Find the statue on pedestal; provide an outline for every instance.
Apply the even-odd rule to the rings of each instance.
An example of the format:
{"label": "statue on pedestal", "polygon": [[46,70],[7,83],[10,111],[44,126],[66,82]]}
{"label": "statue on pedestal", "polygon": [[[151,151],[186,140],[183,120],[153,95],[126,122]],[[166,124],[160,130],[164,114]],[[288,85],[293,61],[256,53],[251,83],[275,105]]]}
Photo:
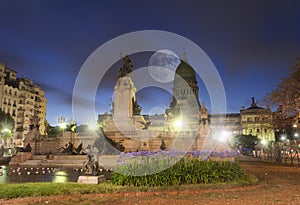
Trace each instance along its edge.
{"label": "statue on pedestal", "polygon": [[124,62],[122,67],[120,69],[118,73],[118,78],[124,77],[128,74],[132,72],[133,64],[132,60],[127,56],[129,55],[126,55],[123,59]]}
{"label": "statue on pedestal", "polygon": [[83,164],[85,171],[86,174],[95,176],[99,174],[99,167],[98,162],[93,159],[91,155],[87,155],[87,162],[86,160]]}

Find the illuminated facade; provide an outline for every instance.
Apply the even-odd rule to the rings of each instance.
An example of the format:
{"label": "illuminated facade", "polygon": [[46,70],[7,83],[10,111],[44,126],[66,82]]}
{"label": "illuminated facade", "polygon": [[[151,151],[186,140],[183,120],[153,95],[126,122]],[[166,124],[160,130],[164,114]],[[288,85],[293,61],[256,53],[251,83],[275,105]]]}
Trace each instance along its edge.
{"label": "illuminated facade", "polygon": [[200,104],[198,94],[198,87],[194,69],[187,63],[186,58],[182,59],[176,70],[173,87],[173,98],[169,107],[164,114],[148,116],[142,116],[139,112],[135,112],[135,107],[140,108],[136,102],[135,93],[136,90],[130,74],[132,68],[130,63],[132,61],[125,56],[123,66],[118,73],[122,74],[125,70],[124,75],[120,75],[114,88],[114,100],[112,104],[112,114],[98,115],[98,122],[102,128],[106,137],[114,142],[119,150],[124,151],[149,150],[160,150],[163,143],[166,149],[187,150],[201,150],[208,143],[207,139],[210,131],[208,120],[208,113],[204,103]]}
{"label": "illuminated facade", "polygon": [[44,96],[44,91],[38,86],[33,83],[31,79],[25,78],[17,78],[17,72],[11,69],[6,67],[4,64],[0,64],[0,108],[5,112],[10,114],[14,118],[15,122],[15,129],[14,131],[15,135],[13,141],[16,146],[22,146],[24,135],[28,133],[34,117],[34,115],[37,120],[36,124],[39,126],[39,131],[41,134],[45,134],[46,110],[47,99]]}
{"label": "illuminated facade", "polygon": [[231,113],[227,114],[213,114],[209,115],[210,127],[212,132],[217,132],[215,131],[221,132],[221,138],[223,138],[222,141],[228,141],[230,138],[231,137],[242,134],[242,130],[241,117],[240,113]]}
{"label": "illuminated facade", "polygon": [[242,134],[247,135],[257,136],[259,139],[264,140],[271,141],[275,141],[275,135],[273,123],[273,112],[269,109],[271,108],[264,108],[257,106],[257,104],[254,99],[253,97],[252,99],[252,103],[250,107],[246,109],[244,108],[240,111],[241,117]]}

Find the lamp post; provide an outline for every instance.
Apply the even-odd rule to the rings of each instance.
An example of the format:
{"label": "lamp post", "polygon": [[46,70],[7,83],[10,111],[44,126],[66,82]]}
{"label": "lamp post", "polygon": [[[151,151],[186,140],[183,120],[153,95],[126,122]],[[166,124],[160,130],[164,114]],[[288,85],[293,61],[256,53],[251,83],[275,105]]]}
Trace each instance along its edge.
{"label": "lamp post", "polygon": [[65,117],[62,116],[58,118],[59,127],[62,129],[62,133],[64,133],[64,129],[65,130],[67,126],[66,125],[66,121]]}

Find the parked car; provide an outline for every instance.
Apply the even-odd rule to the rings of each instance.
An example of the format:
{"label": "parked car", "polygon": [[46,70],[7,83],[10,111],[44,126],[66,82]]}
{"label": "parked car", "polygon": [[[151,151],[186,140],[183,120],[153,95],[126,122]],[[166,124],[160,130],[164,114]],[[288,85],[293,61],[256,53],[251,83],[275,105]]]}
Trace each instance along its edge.
{"label": "parked car", "polygon": [[241,151],[240,149],[241,154],[248,156],[252,156],[253,154],[253,152],[254,148],[246,147],[242,147]]}

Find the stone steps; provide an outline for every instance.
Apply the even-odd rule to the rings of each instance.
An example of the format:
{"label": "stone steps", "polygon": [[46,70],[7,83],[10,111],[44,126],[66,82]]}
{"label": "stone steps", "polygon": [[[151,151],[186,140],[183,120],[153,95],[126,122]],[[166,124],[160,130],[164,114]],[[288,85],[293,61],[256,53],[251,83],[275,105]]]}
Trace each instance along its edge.
{"label": "stone steps", "polygon": [[[33,155],[28,159],[24,161],[21,161],[18,165],[27,167],[32,166],[53,167],[66,167],[81,168],[83,165],[84,161],[87,161],[87,156],[85,155],[53,155],[49,157],[50,156],[44,155]],[[99,165],[111,170],[114,170],[118,165],[117,160],[119,156],[117,155],[100,155],[98,159]]]}
{"label": "stone steps", "polygon": [[76,167],[78,168],[83,166],[83,162],[86,161],[86,155],[53,155],[49,157],[48,157],[45,155],[33,155],[31,159],[26,160],[26,161],[19,164],[19,165],[24,166],[50,166],[57,167],[55,166],[66,167]]}
{"label": "stone steps", "polygon": [[46,158],[46,155],[33,155],[32,158],[32,160],[42,160]]}

